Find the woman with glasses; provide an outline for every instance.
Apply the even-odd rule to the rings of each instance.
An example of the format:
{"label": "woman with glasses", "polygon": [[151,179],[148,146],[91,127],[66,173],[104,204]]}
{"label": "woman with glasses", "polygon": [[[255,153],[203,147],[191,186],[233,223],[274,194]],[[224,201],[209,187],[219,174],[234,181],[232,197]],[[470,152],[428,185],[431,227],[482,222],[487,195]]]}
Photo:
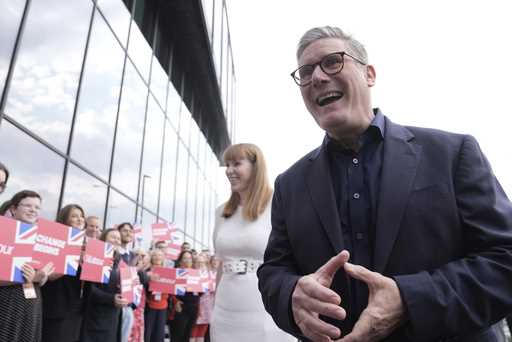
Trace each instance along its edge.
{"label": "woman with glasses", "polygon": [[[56,275],[51,276],[48,283],[42,290],[43,298],[43,342],[49,342],[57,341],[64,342],[75,342],[79,338],[84,306],[85,282],[80,280],[80,272],[81,268],[79,267],[78,276]],[[74,204],[69,204],[62,208],[57,215],[57,222],[69,226],[80,229],[84,229],[85,221],[85,213],[81,206]]]}
{"label": "woman with glasses", "polygon": [[213,240],[216,254],[220,259],[222,264],[217,273],[218,284],[210,329],[211,342],[270,342],[295,341],[294,337],[281,331],[274,323],[270,315],[265,311],[258,288],[256,272],[263,259],[263,255],[271,229],[270,216],[270,206],[272,191],[268,181],[265,161],[261,150],[254,144],[238,144],[229,147],[224,153],[223,159],[226,166],[226,174],[231,186],[231,196],[227,202],[217,209]]}
{"label": "woman with glasses", "polygon": [[[22,271],[25,282],[21,284],[0,281],[0,305],[2,309],[0,311],[0,341],[35,342],[41,341],[42,316],[42,303],[40,287],[45,283],[49,275],[53,272],[54,268],[51,263],[47,265],[37,272],[30,264],[27,263],[22,266]],[[11,215],[14,219],[30,225],[36,224],[41,208],[41,198],[39,194],[33,191],[28,190],[24,190],[15,194],[10,201],[10,206],[9,210]],[[0,267],[6,267],[6,265],[1,265]]]}

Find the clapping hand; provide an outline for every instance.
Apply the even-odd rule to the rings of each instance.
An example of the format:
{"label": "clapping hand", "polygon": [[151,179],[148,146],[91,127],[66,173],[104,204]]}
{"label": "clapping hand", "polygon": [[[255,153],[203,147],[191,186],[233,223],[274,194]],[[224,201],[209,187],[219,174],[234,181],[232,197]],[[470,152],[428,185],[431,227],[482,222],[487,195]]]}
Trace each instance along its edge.
{"label": "clapping hand", "polygon": [[341,298],[337,293],[330,289],[335,273],[349,260],[349,252],[345,250],[332,258],[314,273],[301,277],[298,281],[292,295],[292,308],[294,320],[304,336],[312,340],[318,342],[329,342],[340,336],[341,332],[338,328],[321,320],[318,315],[328,316],[340,320],[346,319],[346,311],[340,306]]}
{"label": "clapping hand", "polygon": [[405,321],[405,312],[398,287],[395,281],[378,273],[369,270],[361,266],[352,264],[347,262],[344,266],[346,273],[353,278],[363,281],[368,285],[369,293],[368,305],[362,313],[355,325],[351,333],[335,342],[368,342],[379,341],[390,335],[393,331]]}

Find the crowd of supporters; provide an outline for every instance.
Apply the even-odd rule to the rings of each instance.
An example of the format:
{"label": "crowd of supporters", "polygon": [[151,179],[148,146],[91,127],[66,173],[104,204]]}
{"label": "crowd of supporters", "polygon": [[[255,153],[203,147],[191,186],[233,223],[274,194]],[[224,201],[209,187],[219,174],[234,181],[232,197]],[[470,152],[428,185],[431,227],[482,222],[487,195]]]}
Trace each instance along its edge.
{"label": "crowd of supporters", "polygon": [[[24,284],[0,281],[0,341],[39,342],[75,342],[79,341],[132,342],[162,342],[167,337],[173,342],[208,341],[208,328],[214,303],[214,291],[204,293],[186,292],[183,296],[149,291],[149,282],[157,277],[151,270],[156,266],[190,268],[213,271],[218,267],[217,259],[207,250],[195,251],[188,242],[183,243],[178,260],[166,259],[167,242],[163,241],[154,242],[149,250],[134,246],[134,226],[128,222],[119,223],[114,227],[102,230],[97,216],[86,214],[79,204],[68,204],[60,209],[55,221],[68,226],[84,229],[87,237],[101,240],[114,245],[114,256],[108,283],[97,283],[80,280],[80,266],[76,277],[58,274],[51,263],[36,270],[31,263],[25,263],[22,268]],[[0,208],[0,214],[28,224],[36,224],[45,201],[40,194],[31,190],[24,190],[17,193],[10,199],[4,200]],[[130,303],[121,295],[120,278],[120,261],[136,268],[139,281],[145,287],[139,303]],[[0,162],[0,195],[5,189],[10,176],[8,169]]]}

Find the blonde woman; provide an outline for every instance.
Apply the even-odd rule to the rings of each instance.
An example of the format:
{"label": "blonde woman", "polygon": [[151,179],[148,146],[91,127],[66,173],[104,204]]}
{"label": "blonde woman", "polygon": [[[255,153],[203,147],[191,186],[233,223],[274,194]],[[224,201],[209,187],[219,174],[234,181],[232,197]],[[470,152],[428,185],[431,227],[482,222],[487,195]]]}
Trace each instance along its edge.
{"label": "blonde woman", "polygon": [[220,258],[222,264],[217,273],[218,284],[210,331],[212,342],[269,342],[296,341],[293,337],[280,330],[266,312],[258,289],[256,271],[263,259],[263,255],[271,229],[270,216],[270,206],[272,191],[268,181],[265,161],[261,151],[255,144],[237,144],[229,147],[224,153],[223,159],[226,166],[226,175],[231,185],[231,195],[228,201],[216,210],[216,221],[213,238],[216,255]]}

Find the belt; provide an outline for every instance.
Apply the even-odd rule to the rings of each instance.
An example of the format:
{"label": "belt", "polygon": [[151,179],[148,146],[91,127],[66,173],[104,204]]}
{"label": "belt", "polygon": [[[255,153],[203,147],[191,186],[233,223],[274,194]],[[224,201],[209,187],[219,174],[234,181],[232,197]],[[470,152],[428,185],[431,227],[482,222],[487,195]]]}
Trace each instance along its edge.
{"label": "belt", "polygon": [[225,273],[238,274],[242,275],[250,272],[254,273],[262,263],[261,261],[248,259],[240,259],[238,260],[232,260],[223,262],[222,269],[224,274]]}

